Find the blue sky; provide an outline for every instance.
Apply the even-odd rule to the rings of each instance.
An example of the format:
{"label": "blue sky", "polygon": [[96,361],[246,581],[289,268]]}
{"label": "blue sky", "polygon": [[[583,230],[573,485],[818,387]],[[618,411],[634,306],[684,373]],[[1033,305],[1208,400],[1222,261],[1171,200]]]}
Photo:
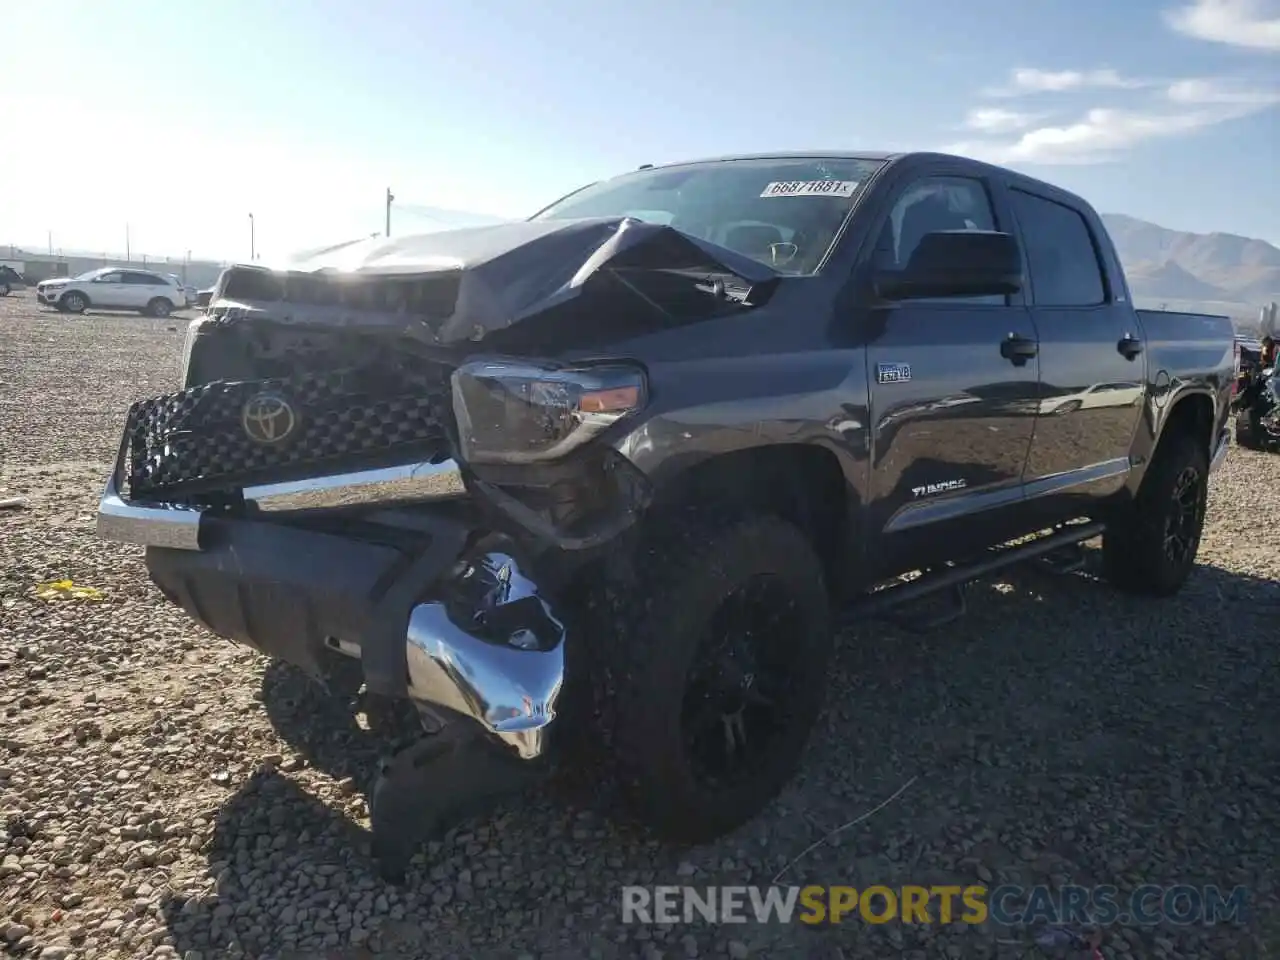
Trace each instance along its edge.
{"label": "blue sky", "polygon": [[127,230],[134,253],[246,258],[253,212],[259,253],[270,257],[382,230],[384,189],[395,192],[393,234],[461,222],[424,217],[421,206],[520,217],[584,183],[640,165],[737,152],[816,148],[947,149],[1009,164],[1079,191],[1102,210],[1127,213],[1177,229],[1231,232],[1280,240],[1280,0],[882,0],[878,2],[723,0],[545,0],[541,3],[419,0],[176,3],[157,0],[9,4],[0,74],[6,101],[0,139],[0,243],[79,248],[122,254]]}

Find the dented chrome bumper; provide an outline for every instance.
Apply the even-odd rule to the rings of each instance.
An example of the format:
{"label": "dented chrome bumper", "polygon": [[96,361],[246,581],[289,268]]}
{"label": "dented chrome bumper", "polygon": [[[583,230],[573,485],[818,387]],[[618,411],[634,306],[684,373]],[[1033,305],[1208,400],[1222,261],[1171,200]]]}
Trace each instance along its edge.
{"label": "dented chrome bumper", "polygon": [[485,598],[471,610],[470,624],[456,623],[447,600],[416,605],[410,616],[407,633],[408,693],[416,703],[442,707],[472,718],[527,760],[543,755],[547,729],[555,717],[555,708],[564,680],[564,628],[546,601],[509,555],[493,553],[476,558],[459,577],[481,580]]}
{"label": "dented chrome bumper", "polygon": [[[412,463],[378,469],[334,474],[296,481],[246,487],[243,494],[247,509],[266,513],[368,506],[392,506],[398,503],[448,499],[463,496],[466,491],[457,462],[449,460],[439,463]],[[204,509],[160,502],[128,502],[120,492],[120,467],[109,477],[100,501],[97,525],[98,535],[104,539],[138,545],[190,550],[201,550],[200,533]]]}
{"label": "dented chrome bumper", "polygon": [[[531,577],[502,545],[469,555],[463,549],[476,532],[435,511],[417,512],[400,528],[395,506],[449,499],[465,493],[456,463],[416,464],[246,489],[243,496],[251,508],[234,516],[161,503],[131,503],[121,495],[118,469],[108,481],[99,508],[98,533],[106,539],[146,546],[148,572],[165,595],[211,631],[320,676],[327,651],[338,650],[359,658],[370,691],[407,699],[440,720],[455,716],[472,720],[514,756],[527,761],[543,755],[564,678],[564,626]],[[369,521],[397,530],[398,537],[356,539],[276,520],[327,507],[346,507],[377,506]],[[388,546],[410,530],[414,544]]]}

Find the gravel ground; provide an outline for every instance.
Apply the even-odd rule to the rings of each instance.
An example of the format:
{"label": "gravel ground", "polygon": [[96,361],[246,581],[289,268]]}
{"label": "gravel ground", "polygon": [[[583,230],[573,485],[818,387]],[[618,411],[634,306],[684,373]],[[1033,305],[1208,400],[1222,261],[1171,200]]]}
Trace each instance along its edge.
{"label": "gravel ground", "polygon": [[[1251,907],[1246,925],[1105,928],[1103,957],[1249,958],[1280,953],[1275,870],[1280,861],[1280,733],[1275,705],[1280,549],[1253,539],[1256,519],[1280,515],[1280,458],[1234,449],[1214,482],[1200,568],[1179,598],[1159,603],[1121,597],[1085,573],[1056,578],[1033,572],[973,589],[970,615],[956,627],[921,636],[879,626],[851,633],[834,670],[829,710],[799,779],[764,817],[718,845],[675,851],[610,825],[602,802],[556,785],[456,830],[416,858],[407,888],[386,887],[369,867],[363,792],[378,750],[369,733],[295,674],[195,629],[146,582],[138,550],[96,540],[93,511],[129,400],[172,388],[184,322],[105,316],[70,318],[39,310],[29,292],[0,300],[0,497],[26,496],[26,509],[0,511],[0,858],[0,949],[26,957],[544,957],[1040,957],[1031,932],[1014,928],[882,924],[623,927],[619,891],[624,884],[764,884],[815,841],[911,784],[879,812],[801,857],[783,883],[1023,883],[1248,885]],[[101,602],[44,602],[31,588],[61,577],[103,591]]]}

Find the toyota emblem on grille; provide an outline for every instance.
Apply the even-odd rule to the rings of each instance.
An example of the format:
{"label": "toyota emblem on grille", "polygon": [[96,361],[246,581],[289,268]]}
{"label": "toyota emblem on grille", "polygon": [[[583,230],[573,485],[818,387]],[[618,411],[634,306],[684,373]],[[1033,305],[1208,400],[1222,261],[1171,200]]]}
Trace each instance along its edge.
{"label": "toyota emblem on grille", "polygon": [[242,426],[249,439],[257,444],[270,445],[282,443],[294,433],[298,422],[298,417],[292,405],[283,397],[275,393],[262,393],[251,398],[245,403],[242,413]]}

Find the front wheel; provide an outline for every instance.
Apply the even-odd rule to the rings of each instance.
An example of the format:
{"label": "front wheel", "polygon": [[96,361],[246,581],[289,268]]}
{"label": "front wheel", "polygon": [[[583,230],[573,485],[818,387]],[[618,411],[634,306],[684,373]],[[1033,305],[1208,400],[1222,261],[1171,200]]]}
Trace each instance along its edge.
{"label": "front wheel", "polygon": [[7,297],[11,292],[11,286],[6,282],[0,282],[0,297]]}
{"label": "front wheel", "polygon": [[82,294],[73,291],[66,294],[61,297],[58,304],[59,308],[63,311],[75,314],[83,314],[88,306],[87,300]]}
{"label": "front wheel", "polygon": [[752,819],[783,789],[798,767],[805,743],[819,714],[834,640],[823,568],[807,538],[794,526],[772,516],[718,524],[694,524],[643,558],[643,570],[627,618],[632,628],[621,631],[611,665],[614,684],[612,758],[632,809],[643,822],[670,841],[701,843],[719,837]]}
{"label": "front wheel", "polygon": [[1162,597],[1173,595],[1180,590],[1194,567],[1205,519],[1208,484],[1208,459],[1206,451],[1189,434],[1179,433],[1165,438],[1161,443],[1143,481],[1134,503],[1121,515],[1108,522],[1104,535],[1103,550],[1104,566],[1109,580],[1123,589],[1136,593]]}

